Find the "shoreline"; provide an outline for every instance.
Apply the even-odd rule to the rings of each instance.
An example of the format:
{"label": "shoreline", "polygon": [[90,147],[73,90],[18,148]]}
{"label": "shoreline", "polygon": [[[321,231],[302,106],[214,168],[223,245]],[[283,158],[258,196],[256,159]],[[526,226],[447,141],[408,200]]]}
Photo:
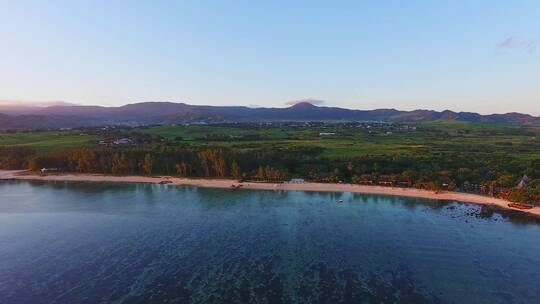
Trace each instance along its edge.
{"label": "shoreline", "polygon": [[465,203],[470,203],[482,205],[493,205],[503,209],[518,211],[540,217],[540,207],[535,207],[525,210],[514,208],[507,206],[510,202],[502,199],[466,193],[443,191],[437,193],[423,189],[390,187],[349,184],[311,183],[310,182],[294,184],[278,183],[266,183],[244,182],[240,183],[236,180],[228,179],[196,179],[173,177],[123,176],[116,176],[96,174],[70,174],[48,175],[41,176],[35,174],[21,175],[28,171],[22,170],[0,170],[0,180],[23,180],[46,181],[67,181],[92,182],[144,183],[157,184],[163,181],[168,181],[167,185],[182,186],[194,186],[198,187],[230,189],[232,185],[243,185],[238,189],[255,190],[309,191],[312,192],[345,192],[423,198],[437,200],[457,201]]}

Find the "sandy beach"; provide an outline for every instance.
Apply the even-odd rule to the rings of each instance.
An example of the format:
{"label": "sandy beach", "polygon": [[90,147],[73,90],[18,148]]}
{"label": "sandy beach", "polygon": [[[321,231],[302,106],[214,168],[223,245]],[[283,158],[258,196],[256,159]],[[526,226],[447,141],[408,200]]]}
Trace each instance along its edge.
{"label": "sandy beach", "polygon": [[205,187],[212,188],[230,188],[234,185],[241,185],[240,189],[255,190],[277,190],[300,191],[339,192],[346,192],[372,194],[413,197],[441,200],[456,201],[485,205],[495,205],[501,208],[514,210],[540,216],[540,207],[524,210],[508,207],[508,201],[500,199],[473,194],[444,191],[437,193],[425,190],[409,188],[401,188],[345,184],[313,183],[261,183],[247,182],[239,183],[238,181],[229,179],[194,179],[163,176],[159,177],[137,176],[117,176],[94,174],[78,174],[38,175],[19,170],[11,171],[0,170],[0,180],[28,180],[51,181],[108,182],[133,183],[151,183],[155,184],[166,181],[168,185]]}

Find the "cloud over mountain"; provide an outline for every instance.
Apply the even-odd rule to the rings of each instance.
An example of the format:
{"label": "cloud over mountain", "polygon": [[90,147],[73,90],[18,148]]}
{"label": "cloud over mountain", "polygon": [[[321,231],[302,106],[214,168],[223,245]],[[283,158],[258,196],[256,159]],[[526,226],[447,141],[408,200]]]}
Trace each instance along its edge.
{"label": "cloud over mountain", "polygon": [[285,104],[290,106],[293,105],[304,103],[309,103],[313,105],[318,105],[318,106],[327,104],[326,103],[326,101],[318,99],[312,98],[304,98],[306,99],[292,100],[285,103]]}

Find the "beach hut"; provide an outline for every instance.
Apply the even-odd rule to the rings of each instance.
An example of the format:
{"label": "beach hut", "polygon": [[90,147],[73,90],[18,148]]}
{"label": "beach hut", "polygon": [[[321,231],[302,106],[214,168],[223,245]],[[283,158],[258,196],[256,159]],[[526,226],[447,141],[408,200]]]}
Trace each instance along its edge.
{"label": "beach hut", "polygon": [[373,185],[373,179],[371,175],[369,174],[363,174],[360,176],[360,180],[359,182],[360,184],[369,185]]}
{"label": "beach hut", "polygon": [[412,184],[413,183],[409,180],[407,180],[401,179],[397,181],[396,184],[401,187],[410,187]]}
{"label": "beach hut", "polygon": [[438,180],[442,188],[449,188],[452,182],[451,178],[447,176],[439,176]]}
{"label": "beach hut", "polygon": [[300,184],[305,183],[305,180],[300,178],[294,178],[292,179],[287,183],[292,184]]}
{"label": "beach hut", "polygon": [[378,184],[384,186],[393,186],[395,181],[395,180],[392,176],[388,175],[381,175],[379,178]]}
{"label": "beach hut", "polygon": [[522,179],[521,179],[516,187],[518,189],[524,189],[526,188],[529,181],[529,179],[527,175],[523,175]]}

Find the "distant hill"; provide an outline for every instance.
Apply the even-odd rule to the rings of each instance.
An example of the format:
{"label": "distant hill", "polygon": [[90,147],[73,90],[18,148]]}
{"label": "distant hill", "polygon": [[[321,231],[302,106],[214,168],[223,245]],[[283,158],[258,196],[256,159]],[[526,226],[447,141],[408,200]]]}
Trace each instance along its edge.
{"label": "distant hill", "polygon": [[484,115],[468,112],[455,112],[447,110],[442,112],[427,110],[401,111],[393,109],[359,110],[354,110],[342,108],[317,106],[307,102],[301,102],[286,108],[252,108],[240,106],[207,106],[191,105],[183,103],[159,102],[143,102],[116,107],[61,105],[45,107],[35,107],[29,106],[19,107],[0,105],[0,129],[49,129],[88,126],[117,125],[128,125],[133,126],[151,124],[240,122],[261,121],[377,121],[400,122],[455,121],[496,123],[531,124],[540,124],[540,118],[525,114],[515,113]]}

